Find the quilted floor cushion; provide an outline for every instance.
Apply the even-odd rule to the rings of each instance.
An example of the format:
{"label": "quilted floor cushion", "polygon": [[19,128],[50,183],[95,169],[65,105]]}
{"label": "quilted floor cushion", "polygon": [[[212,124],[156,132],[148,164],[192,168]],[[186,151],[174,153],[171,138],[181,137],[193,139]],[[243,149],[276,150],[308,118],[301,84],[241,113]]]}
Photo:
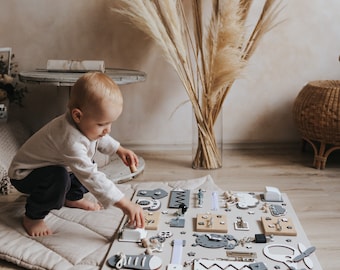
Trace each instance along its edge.
{"label": "quilted floor cushion", "polygon": [[[102,263],[109,248],[116,230],[119,225],[123,215],[120,209],[113,207],[99,211],[87,211],[79,209],[62,207],[62,209],[53,211],[46,217],[46,222],[55,234],[47,237],[30,237],[25,231],[21,223],[24,212],[25,196],[20,196],[17,201],[10,203],[3,203],[0,207],[0,258],[29,269],[58,269],[62,270],[71,269],[98,269]],[[131,197],[133,193],[131,186],[120,186],[121,190],[125,193],[127,197]]]}
{"label": "quilted floor cushion", "polygon": [[[24,214],[25,196],[20,196],[17,201],[9,203],[2,203],[0,207],[0,258],[29,269],[61,269],[59,270],[80,269],[84,270],[91,269],[100,269],[104,263],[115,233],[123,217],[121,210],[114,207],[107,209],[93,212],[70,208],[65,207],[59,210],[53,211],[46,217],[46,223],[53,230],[54,234],[46,237],[29,237],[20,223]],[[119,185],[120,189],[125,193],[127,197],[131,198],[135,190],[151,188],[161,188],[167,186],[172,188],[195,189],[200,187],[205,188],[217,188],[210,176],[184,181],[177,181],[165,183],[157,182],[146,182],[139,184],[129,185],[127,184]]]}

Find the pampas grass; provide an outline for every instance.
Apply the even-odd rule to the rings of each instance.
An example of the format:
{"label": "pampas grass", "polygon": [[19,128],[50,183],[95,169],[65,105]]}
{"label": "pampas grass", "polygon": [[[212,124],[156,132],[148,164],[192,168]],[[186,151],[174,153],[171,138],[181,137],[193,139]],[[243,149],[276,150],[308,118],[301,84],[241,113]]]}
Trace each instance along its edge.
{"label": "pampas grass", "polygon": [[274,26],[275,20],[279,12],[280,1],[274,0],[265,0],[262,11],[256,24],[248,38],[246,38],[247,29],[246,22],[253,0],[191,0],[191,9],[189,13],[185,13],[182,0],[120,0],[123,5],[115,11],[128,17],[134,25],[152,38],[162,50],[165,58],[174,68],[182,82],[193,108],[198,130],[198,144],[192,167],[197,168],[213,169],[222,167],[222,160],[214,132],[214,125],[220,113],[225,99],[234,82],[240,75],[248,60],[254,52],[264,34]]}

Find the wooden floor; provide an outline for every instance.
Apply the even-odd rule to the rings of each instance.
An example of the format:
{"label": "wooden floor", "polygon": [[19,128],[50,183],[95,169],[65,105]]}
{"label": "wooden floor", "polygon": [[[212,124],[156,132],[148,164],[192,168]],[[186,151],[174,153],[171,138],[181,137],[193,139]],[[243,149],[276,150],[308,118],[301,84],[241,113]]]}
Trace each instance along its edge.
{"label": "wooden floor", "polygon": [[[301,152],[299,146],[283,145],[278,146],[237,150],[232,149],[224,150],[223,168],[215,170],[197,170],[191,169],[191,152],[181,151],[164,151],[136,152],[144,158],[146,163],[145,172],[132,181],[164,181],[181,180],[199,177],[210,174],[218,186],[225,190],[240,191],[264,191],[265,186],[275,186],[287,194],[312,245],[316,246],[316,254],[324,270],[340,269],[340,151],[330,155],[324,170],[317,170],[312,167],[313,153],[309,148],[305,152]],[[0,269],[22,269],[13,265],[0,261]],[[9,196],[0,196],[0,202],[13,199],[17,196],[13,194]]]}

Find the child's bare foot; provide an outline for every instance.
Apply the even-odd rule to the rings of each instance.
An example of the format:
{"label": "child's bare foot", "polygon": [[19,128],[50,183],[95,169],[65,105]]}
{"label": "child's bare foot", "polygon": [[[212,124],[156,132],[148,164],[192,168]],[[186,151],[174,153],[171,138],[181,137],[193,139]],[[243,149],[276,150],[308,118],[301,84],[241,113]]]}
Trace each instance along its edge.
{"label": "child's bare foot", "polygon": [[23,225],[29,235],[32,236],[36,237],[39,236],[44,236],[51,235],[52,233],[52,232],[47,226],[43,219],[36,219],[38,220],[31,219],[26,216],[24,216],[23,221]]}
{"label": "child's bare foot", "polygon": [[86,210],[94,211],[102,209],[101,208],[101,207],[98,203],[90,201],[84,198],[81,199],[76,201],[65,200],[65,206],[73,208],[78,208]]}

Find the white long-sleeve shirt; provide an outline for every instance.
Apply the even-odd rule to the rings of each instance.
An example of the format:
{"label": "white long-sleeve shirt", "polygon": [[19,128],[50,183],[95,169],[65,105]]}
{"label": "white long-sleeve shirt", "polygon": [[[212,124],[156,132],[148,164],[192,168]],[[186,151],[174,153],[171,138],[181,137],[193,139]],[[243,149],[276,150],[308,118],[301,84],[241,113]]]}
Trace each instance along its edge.
{"label": "white long-sleeve shirt", "polygon": [[34,169],[54,165],[63,166],[75,174],[79,181],[106,207],[115,203],[122,199],[124,195],[116,186],[112,181],[108,179],[104,173],[98,171],[97,166],[92,160],[96,150],[107,155],[112,155],[118,150],[120,143],[108,135],[96,140],[91,141],[77,129],[69,114],[65,113],[48,123],[27,140],[19,150],[13,159],[9,169],[9,177],[13,179],[20,180],[24,178]]}

